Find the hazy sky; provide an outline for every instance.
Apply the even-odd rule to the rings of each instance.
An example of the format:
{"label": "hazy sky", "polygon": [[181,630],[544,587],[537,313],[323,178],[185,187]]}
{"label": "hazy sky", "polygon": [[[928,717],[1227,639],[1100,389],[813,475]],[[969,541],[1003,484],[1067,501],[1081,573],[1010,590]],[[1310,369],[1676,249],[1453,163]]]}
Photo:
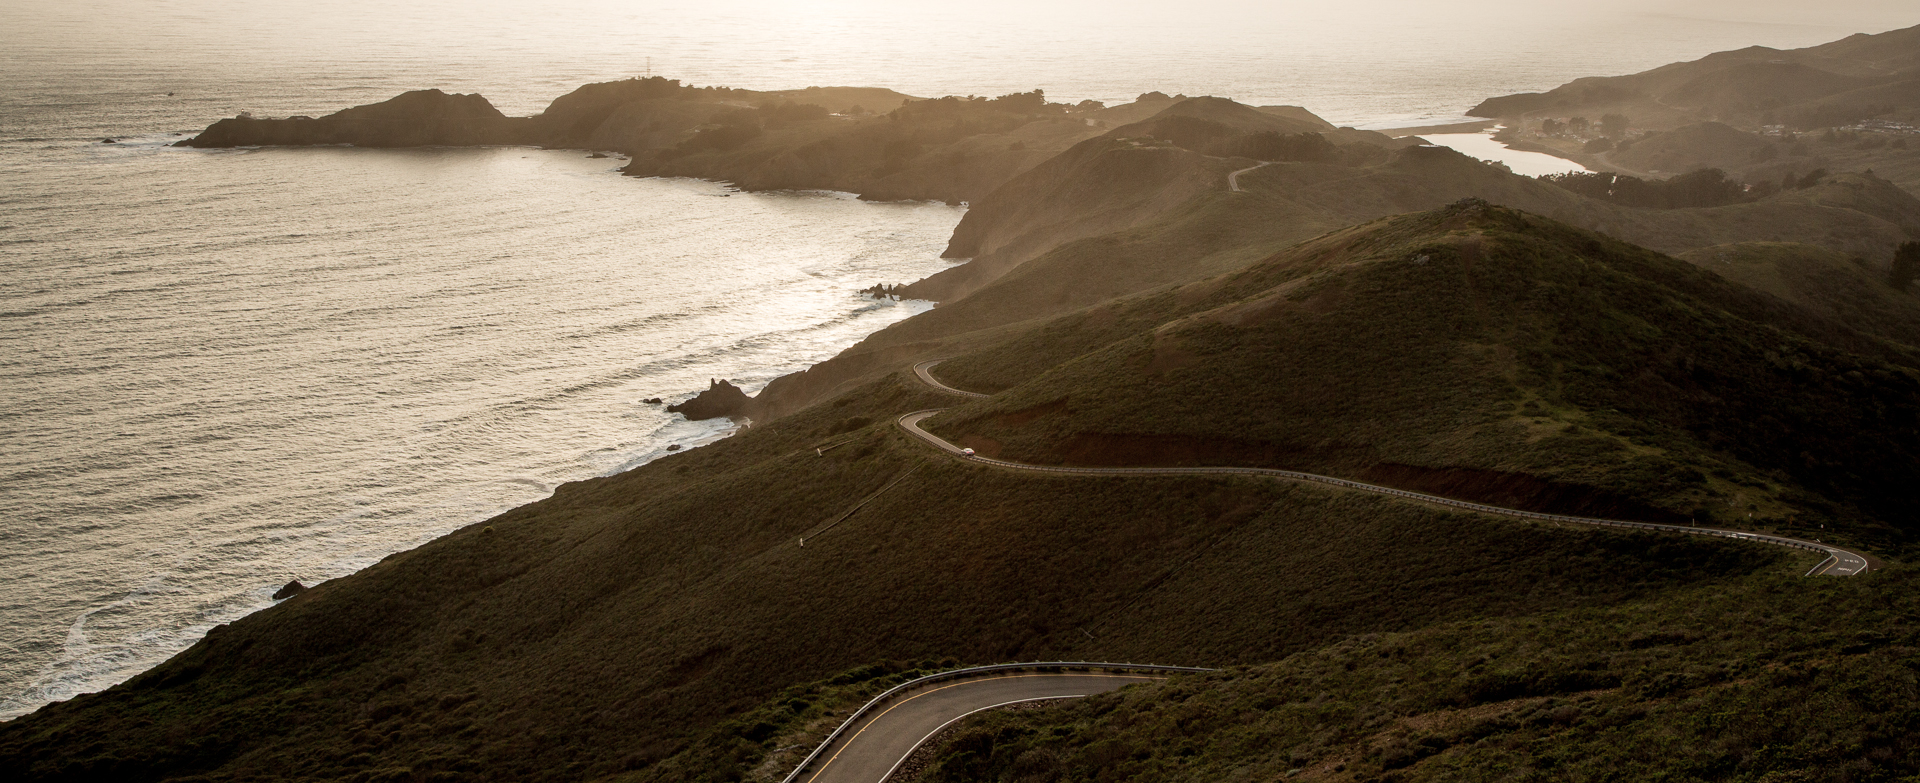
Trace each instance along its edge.
{"label": "hazy sky", "polygon": [[[991,94],[1042,87],[1059,99],[1125,99],[1146,90],[1224,95],[1253,102],[1305,104],[1344,122],[1454,115],[1488,95],[1549,88],[1577,76],[1619,75],[1753,44],[1791,48],[1920,24],[1920,0],[1602,0],[1583,4],[1543,0],[1051,0],[969,0],[963,3],[904,0],[737,0],[720,3],[649,0],[64,0],[0,0],[0,100],[9,90],[6,78],[57,67],[81,91],[99,91],[138,78],[167,92],[207,94],[192,78],[255,96],[210,110],[312,113],[423,87],[482,92],[510,113],[530,113],[577,84],[653,72],[697,83],[771,89],[834,84],[891,87],[914,95]],[[295,86],[322,92],[320,99],[294,95]],[[90,68],[100,85],[75,81]]]}

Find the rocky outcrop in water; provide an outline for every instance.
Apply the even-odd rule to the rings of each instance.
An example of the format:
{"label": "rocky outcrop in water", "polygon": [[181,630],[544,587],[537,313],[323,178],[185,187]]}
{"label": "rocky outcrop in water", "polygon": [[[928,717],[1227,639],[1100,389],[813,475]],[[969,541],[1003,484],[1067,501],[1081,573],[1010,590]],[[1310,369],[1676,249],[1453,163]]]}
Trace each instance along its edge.
{"label": "rocky outcrop in water", "polygon": [[289,582],[277,591],[272,597],[275,601],[287,599],[304,592],[309,589],[298,580],[294,580]]}
{"label": "rocky outcrop in water", "polygon": [[702,392],[689,401],[667,407],[669,413],[680,413],[695,421],[716,418],[747,415],[753,401],[742,390],[725,380],[711,380],[709,389]]}

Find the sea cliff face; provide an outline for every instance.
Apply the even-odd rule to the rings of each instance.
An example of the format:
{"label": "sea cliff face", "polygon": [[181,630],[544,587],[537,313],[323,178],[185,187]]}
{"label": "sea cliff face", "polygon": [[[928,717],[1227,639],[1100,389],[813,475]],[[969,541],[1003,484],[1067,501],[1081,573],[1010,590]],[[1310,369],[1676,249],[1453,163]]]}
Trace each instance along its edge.
{"label": "sea cliff face", "polygon": [[631,157],[623,172],[635,176],[691,177],[727,181],[747,190],[831,190],[856,193],[871,200],[933,200],[956,203],[979,200],[1008,180],[1111,125],[1099,107],[1047,103],[1039,91],[992,99],[952,98],[925,100],[879,88],[816,88],[770,92],[681,85],[676,79],[648,78],[585,85],[555,100],[539,116],[506,117],[481,96],[422,90],[325,116],[272,119],[245,116],[221,120],[180,146],[205,147],[346,145],[373,147],[519,145],[614,151]]}
{"label": "sea cliff face", "polygon": [[474,146],[532,143],[535,129],[529,119],[506,117],[478,94],[450,94],[434,89],[408,92],[384,102],[352,108],[319,118],[297,117],[282,119],[255,118],[244,116],[220,120],[195,137],[178,144],[187,147],[214,148],[249,146],[300,146],[344,144],[369,147]]}

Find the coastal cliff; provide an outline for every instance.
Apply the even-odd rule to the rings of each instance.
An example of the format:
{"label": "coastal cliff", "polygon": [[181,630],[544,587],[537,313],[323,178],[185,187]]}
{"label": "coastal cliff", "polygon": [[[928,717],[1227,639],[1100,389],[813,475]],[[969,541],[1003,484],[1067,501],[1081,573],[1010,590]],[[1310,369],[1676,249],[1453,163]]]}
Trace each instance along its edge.
{"label": "coastal cliff", "polygon": [[710,387],[688,401],[666,407],[668,412],[681,414],[691,421],[746,415],[750,407],[750,399],[744,392],[729,381],[715,379],[710,381]]}
{"label": "coastal cliff", "polygon": [[478,94],[451,94],[432,89],[408,92],[384,102],[352,108],[319,118],[299,117],[280,119],[256,118],[245,115],[216,122],[194,138],[179,142],[178,146],[206,148],[249,146],[303,146],[348,144],[368,147],[473,146],[535,143],[536,129],[529,119],[507,117]]}
{"label": "coastal cliff", "polygon": [[[1149,94],[1125,108],[1064,107],[1036,94],[884,104],[885,93],[757,93],[634,80],[582,87],[533,118],[504,118],[481,98],[426,91],[327,117],[216,122],[194,144],[517,144],[627,150],[630,174],[723,175],[747,187],[833,186],[878,197],[960,198],[973,204],[947,251],[974,262],[903,289],[942,302],[751,398],[723,380],[675,409],[691,417],[752,415],[755,428],[618,474],[557,486],[550,496],[285,597],[126,683],[0,724],[0,767],[30,781],[776,781],[856,707],[892,685],[931,671],[994,661],[1169,661],[1224,670],[969,725],[941,740],[928,781],[1147,779],[1441,780],[1523,774],[1579,778],[1905,779],[1920,773],[1912,710],[1920,576],[1910,566],[1831,581],[1804,578],[1819,556],[1734,538],[1527,521],[1342,487],[1231,475],[1065,475],[995,467],[932,449],[895,424],[911,412],[947,409],[925,426],[982,454],[1045,465],[1301,470],[1514,507],[1820,537],[1899,558],[1920,554],[1920,296],[1886,282],[1895,246],[1920,239],[1920,200],[1868,171],[1822,174],[1789,191],[1746,192],[1715,206],[1630,207],[1412,140],[1332,127],[1295,109]],[[917,380],[913,365],[932,358],[943,381],[988,397],[962,400]]]}
{"label": "coastal cliff", "polygon": [[802,90],[758,91],[684,85],[677,80],[654,77],[582,85],[531,117],[506,117],[481,96],[421,90],[321,117],[257,118],[245,115],[216,122],[180,146],[203,147],[345,145],[376,147],[523,145],[618,152],[631,158],[622,171],[628,175],[690,177],[727,181],[746,190],[831,190],[855,193],[870,200],[933,200],[956,203],[978,200],[1008,180],[1111,125],[1103,116],[1120,116],[1092,101],[1071,106],[1047,102],[1040,91],[990,98],[954,97],[926,100],[879,88],[810,87]]}

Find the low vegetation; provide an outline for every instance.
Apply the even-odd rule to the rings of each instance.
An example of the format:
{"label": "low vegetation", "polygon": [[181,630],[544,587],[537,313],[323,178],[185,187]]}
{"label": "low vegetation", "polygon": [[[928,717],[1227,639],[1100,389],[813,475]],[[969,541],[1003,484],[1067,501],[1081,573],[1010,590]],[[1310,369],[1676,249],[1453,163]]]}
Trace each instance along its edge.
{"label": "low vegetation", "polygon": [[[750,431],[619,475],[579,483],[231,624],[134,681],[0,724],[0,768],[43,781],[772,781],[857,702],[933,668],[1026,659],[1158,660],[1227,669],[1027,714],[986,716],[943,747],[926,780],[1598,778],[1869,780],[1913,775],[1917,632],[1908,569],[1848,580],[1801,579],[1818,556],[1750,543],[1489,518],[1375,495],[1245,476],[1101,477],[1028,474],[944,457],[893,426],[901,413],[950,406],[928,426],[979,451],[1041,463],[1253,465],[1308,470],[1525,508],[1740,527],[1865,545],[1897,561],[1913,552],[1920,495],[1920,320],[1905,243],[1920,235],[1920,200],[1870,173],[1794,173],[1794,187],[1759,193],[1709,173],[1678,181],[1522,178],[1450,151],[1329,126],[1301,110],[1148,94],[1129,107],[1050,104],[1040,92],[916,102],[883,90],[752,93],[631,80],[583,87],[542,114],[498,126],[633,152],[629,173],[726,177],[751,187],[835,187],[877,197],[978,198],[950,249],[976,261],[897,292],[947,300],[817,368],[771,385]],[[434,131],[479,139],[500,118],[477,96],[414,95],[403,102],[457,118]],[[939,355],[944,380],[996,396],[968,403],[924,388],[904,368]],[[1580,99],[1632,98],[1588,84]]]}
{"label": "low vegetation", "polygon": [[[217,630],[187,652],[127,684],[0,725],[0,764],[34,780],[731,780],[795,760],[779,751],[815,735],[863,691],[831,691],[839,674],[881,661],[986,663],[1020,659],[1117,658],[1237,665],[1273,660],[1356,634],[1406,630],[1467,618],[1519,617],[1556,607],[1609,605],[1746,574],[1803,572],[1815,558],[1737,542],[1547,526],[1449,512],[1379,497],[1245,478],[1114,479],[1034,476],[941,459],[891,426],[893,415],[950,401],[895,378],[742,435],[613,477],[564,486],[551,498],[476,525]],[[798,546],[795,538],[919,465],[916,472],[837,527]],[[818,456],[812,446],[855,439]]]}
{"label": "low vegetation", "polygon": [[[1629,207],[1663,209],[1710,207],[1754,201],[1773,192],[1771,185],[1762,192],[1750,192],[1746,184],[1728,179],[1725,173],[1717,169],[1703,169],[1665,180],[1647,180],[1630,176],[1596,172],[1575,172],[1540,177],[1545,181],[1590,198]],[[1818,182],[1816,175],[1808,186]]]}
{"label": "low vegetation", "polygon": [[[1884,272],[1866,259],[1799,243],[1741,243],[1690,250],[1678,257],[1728,279],[1792,303],[1831,322],[1844,325],[1867,336],[1882,338],[1911,346],[1920,344],[1920,292],[1904,290],[1897,285],[1893,269]],[[1865,341],[1845,346],[1860,353],[1875,353],[1875,347]]]}
{"label": "low vegetation", "polygon": [[1469,202],[1445,210],[1396,218],[1328,235],[1224,277],[1152,293],[1071,316],[996,347],[943,364],[940,371],[960,386],[1006,391],[933,421],[936,432],[989,454],[1028,461],[1085,464],[1229,464],[1306,470],[1544,510],[1777,530],[1902,548],[1914,533],[1905,514],[1920,483],[1920,348],[1865,337],[1675,259],[1533,217]]}
{"label": "low vegetation", "polygon": [[1872,118],[1908,115],[1920,108],[1912,85],[1920,67],[1911,54],[1920,38],[1920,26],[1870,35],[1857,35],[1822,45],[1786,51],[1757,46],[1712,54],[1691,62],[1671,64],[1633,75],[1580,78],[1544,93],[1517,94],[1488,99],[1468,112],[1480,117],[1627,115],[1641,128],[1670,128],[1711,119],[1744,126],[1785,125],[1802,130],[1850,124]]}
{"label": "low vegetation", "polygon": [[1605,608],[1562,611],[1514,619],[1451,623],[1408,633],[1364,635],[1265,664],[1136,687],[1044,709],[975,717],[941,748],[921,783],[1277,780],[1334,781],[1515,780],[1519,781],[1904,780],[1920,772],[1920,587],[1911,568],[1857,580],[1810,582],[1783,577],[1758,577]]}

